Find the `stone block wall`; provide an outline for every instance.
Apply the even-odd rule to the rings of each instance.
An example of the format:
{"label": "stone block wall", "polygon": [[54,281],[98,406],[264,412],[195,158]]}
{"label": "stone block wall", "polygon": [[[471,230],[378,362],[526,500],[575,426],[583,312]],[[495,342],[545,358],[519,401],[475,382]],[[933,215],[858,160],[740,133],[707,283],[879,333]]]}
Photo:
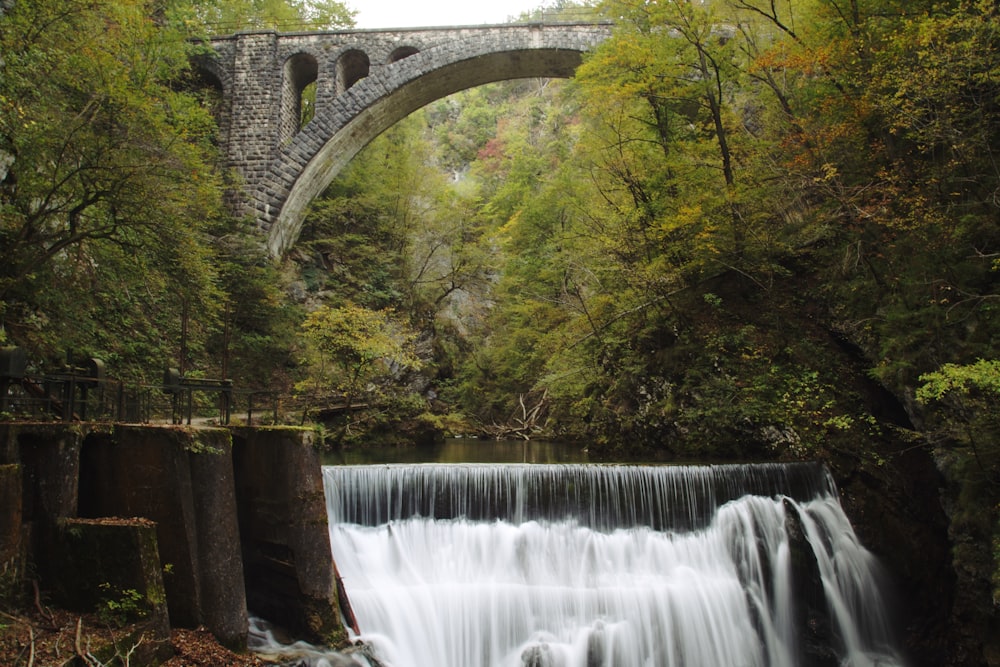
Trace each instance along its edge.
{"label": "stone block wall", "polygon": [[22,529],[22,470],[20,465],[12,464],[0,465],[0,608],[18,605],[23,599],[26,589],[23,583],[25,560],[25,541]]}
{"label": "stone block wall", "polygon": [[98,617],[112,629],[121,627],[126,636],[120,638],[118,646],[105,647],[106,656],[97,648],[98,657],[110,663],[114,656],[135,647],[130,659],[137,664],[157,664],[171,657],[173,652],[155,524],[148,519],[63,519],[59,521],[56,551],[52,554],[55,567],[51,583],[57,600],[65,607],[82,612],[97,611]]}
{"label": "stone block wall", "polygon": [[84,431],[76,425],[54,424],[28,424],[14,425],[0,424],[0,464],[16,465],[20,473],[20,501],[22,545],[23,553],[33,565],[36,576],[44,582],[50,577],[52,565],[48,560],[33,557],[38,554],[52,553],[56,550],[57,523],[60,518],[77,516],[79,468],[79,455]]}

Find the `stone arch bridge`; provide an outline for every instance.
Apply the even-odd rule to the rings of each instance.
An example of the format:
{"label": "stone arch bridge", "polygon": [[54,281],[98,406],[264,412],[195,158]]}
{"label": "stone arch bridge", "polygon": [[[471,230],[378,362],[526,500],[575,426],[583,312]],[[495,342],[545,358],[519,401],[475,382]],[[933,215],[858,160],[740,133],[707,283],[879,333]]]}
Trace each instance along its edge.
{"label": "stone arch bridge", "polygon": [[[369,142],[396,122],[430,102],[471,87],[501,80],[540,77],[571,77],[584,54],[611,34],[610,24],[531,23],[488,26],[300,33],[248,32],[211,39],[211,52],[198,62],[207,79],[222,91],[220,122],[224,154],[242,181],[233,203],[238,213],[253,216],[273,256],[280,256],[297,240],[307,204],[324,190],[343,167]],[[304,92],[315,85],[314,116],[302,123]]]}

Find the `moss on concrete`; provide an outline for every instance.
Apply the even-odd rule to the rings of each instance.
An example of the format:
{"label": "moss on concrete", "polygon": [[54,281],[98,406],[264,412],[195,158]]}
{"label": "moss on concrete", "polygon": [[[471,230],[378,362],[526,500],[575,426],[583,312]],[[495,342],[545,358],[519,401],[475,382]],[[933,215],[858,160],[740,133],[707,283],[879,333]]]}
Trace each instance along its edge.
{"label": "moss on concrete", "polygon": [[143,518],[103,518],[99,519],[64,519],[59,522],[59,550],[54,557],[57,566],[53,592],[61,606],[81,612],[94,612],[108,627],[131,628],[122,640],[128,647],[138,642],[138,636],[143,636],[143,656],[145,660],[161,659],[170,655],[170,628],[155,523]]}

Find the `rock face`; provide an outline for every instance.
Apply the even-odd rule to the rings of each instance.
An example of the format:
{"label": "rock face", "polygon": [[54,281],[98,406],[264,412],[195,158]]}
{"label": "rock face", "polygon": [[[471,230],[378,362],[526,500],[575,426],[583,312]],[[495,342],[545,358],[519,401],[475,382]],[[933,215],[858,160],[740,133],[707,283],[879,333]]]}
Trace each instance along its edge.
{"label": "rock face", "polygon": [[896,599],[902,644],[908,648],[910,664],[919,667],[950,665],[976,666],[997,663],[987,662],[982,649],[985,628],[981,622],[970,625],[961,610],[962,588],[977,587],[980,594],[989,589],[967,580],[958,561],[953,542],[953,527],[942,503],[947,482],[928,450],[913,443],[900,441],[883,453],[885,460],[881,463],[855,456],[841,455],[832,463],[845,510],[860,538],[879,558],[896,587]]}
{"label": "rock face", "polygon": [[947,641],[954,647],[950,664],[965,666],[987,665],[993,667],[1000,665],[1000,601],[993,596],[996,584],[992,579],[1000,565],[996,560],[995,543],[991,543],[1000,528],[1000,492],[970,457],[950,451],[937,451],[936,460],[945,480],[942,496],[944,510],[948,519],[948,534],[951,545],[952,569],[955,578],[950,609],[950,626]]}
{"label": "rock face", "polygon": [[[0,150],[0,182],[3,182],[6,178],[10,168],[15,163],[15,156],[7,151]],[[3,67],[4,62],[1,54],[0,57],[0,67]],[[2,8],[0,8],[0,18],[3,14]]]}

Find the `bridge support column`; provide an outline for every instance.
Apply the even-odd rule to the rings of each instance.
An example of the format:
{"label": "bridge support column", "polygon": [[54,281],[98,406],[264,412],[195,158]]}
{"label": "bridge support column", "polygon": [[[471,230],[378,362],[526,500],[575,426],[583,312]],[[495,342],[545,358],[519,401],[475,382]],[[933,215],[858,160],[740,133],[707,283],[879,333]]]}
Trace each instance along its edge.
{"label": "bridge support column", "polygon": [[24,550],[22,526],[22,473],[21,466],[16,464],[0,464],[0,569],[6,568],[9,576],[22,576],[24,569]]}
{"label": "bridge support column", "polygon": [[[237,36],[231,65],[233,80],[226,152],[230,164],[237,170],[242,181],[240,185],[246,194],[250,192],[266,177],[272,159],[278,147],[281,70],[276,61],[277,35],[274,31],[254,33],[242,33]],[[265,218],[270,214],[267,205],[253,203],[254,199],[245,194],[238,199],[245,207],[264,206],[263,210],[244,210],[237,213],[249,214],[257,218]]]}

